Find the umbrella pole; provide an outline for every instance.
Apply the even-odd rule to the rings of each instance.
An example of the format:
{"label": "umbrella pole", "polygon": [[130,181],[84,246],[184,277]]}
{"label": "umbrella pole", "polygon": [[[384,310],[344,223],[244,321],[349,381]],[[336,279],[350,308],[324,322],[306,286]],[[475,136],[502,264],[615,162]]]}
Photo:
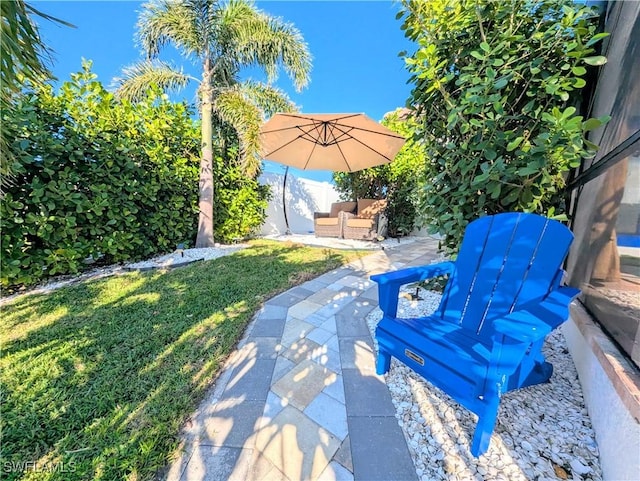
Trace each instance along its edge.
{"label": "umbrella pole", "polygon": [[286,227],[285,235],[290,235],[292,234],[290,230],[289,225],[287,214],[286,201],[285,197],[286,191],[286,186],[288,174],[289,167],[287,166],[285,170],[285,172],[283,184],[283,191],[282,195],[283,207],[284,218]]}

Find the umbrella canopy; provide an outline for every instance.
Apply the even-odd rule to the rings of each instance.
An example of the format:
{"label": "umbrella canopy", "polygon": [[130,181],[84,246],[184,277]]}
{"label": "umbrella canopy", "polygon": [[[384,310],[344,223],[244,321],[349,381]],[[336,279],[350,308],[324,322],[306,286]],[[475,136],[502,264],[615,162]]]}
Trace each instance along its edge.
{"label": "umbrella canopy", "polygon": [[400,135],[390,130],[363,114],[309,114],[281,113],[273,115],[262,127],[260,133],[261,153],[263,158],[304,170],[324,170],[352,172],[391,162],[405,143],[405,139]]}

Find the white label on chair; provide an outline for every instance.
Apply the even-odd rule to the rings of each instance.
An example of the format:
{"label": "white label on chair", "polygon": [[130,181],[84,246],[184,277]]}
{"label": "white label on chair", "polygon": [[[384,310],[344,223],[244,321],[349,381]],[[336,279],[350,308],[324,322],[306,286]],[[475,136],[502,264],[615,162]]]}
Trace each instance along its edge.
{"label": "white label on chair", "polygon": [[405,355],[422,366],[424,366],[424,359],[408,349],[405,349]]}

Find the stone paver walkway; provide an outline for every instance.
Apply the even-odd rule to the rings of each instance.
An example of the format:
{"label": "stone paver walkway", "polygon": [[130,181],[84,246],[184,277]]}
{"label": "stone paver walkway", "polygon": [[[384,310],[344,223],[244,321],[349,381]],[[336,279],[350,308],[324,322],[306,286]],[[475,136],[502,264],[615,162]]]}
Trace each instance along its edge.
{"label": "stone paver walkway", "polygon": [[248,327],[247,332],[208,396],[202,403],[184,430],[182,455],[170,466],[167,477],[168,481],[192,481],[235,480],[239,481],[364,480],[369,481],[416,480],[417,476],[384,379],[375,374],[375,352],[365,318],[377,305],[377,285],[369,280],[369,275],[407,266],[428,263],[436,257],[437,242],[426,237],[411,244],[383,250],[307,282],[267,301]]}

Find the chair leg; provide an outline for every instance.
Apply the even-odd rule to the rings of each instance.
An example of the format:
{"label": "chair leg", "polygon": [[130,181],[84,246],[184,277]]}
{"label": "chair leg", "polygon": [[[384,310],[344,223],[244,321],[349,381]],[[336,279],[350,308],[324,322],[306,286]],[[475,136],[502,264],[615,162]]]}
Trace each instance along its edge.
{"label": "chair leg", "polygon": [[548,382],[553,372],[553,365],[547,362],[542,362],[540,363],[536,362],[535,366],[531,371],[528,376],[523,382],[520,387],[526,387],[534,385]]}
{"label": "chair leg", "polygon": [[376,362],[376,372],[378,375],[382,375],[388,372],[390,368],[391,355],[385,351],[381,348],[378,349],[378,354]]}
{"label": "chair leg", "polygon": [[479,416],[475,432],[472,440],[471,453],[475,458],[485,453],[489,448],[491,437],[495,425],[500,399],[495,393]]}
{"label": "chair leg", "polygon": [[544,340],[540,340],[540,341],[532,345],[531,350],[526,363],[523,360],[522,367],[527,366],[528,372],[524,370],[520,384],[516,387],[521,388],[548,382],[553,372],[553,366],[548,361],[547,363],[542,351]]}
{"label": "chair leg", "polygon": [[545,360],[542,350],[544,339],[531,346],[529,353],[523,358],[517,370],[510,376],[507,388],[507,390],[519,389],[537,384],[544,383],[548,381],[553,371],[553,366]]}
{"label": "chair leg", "polygon": [[542,350],[544,343],[544,339],[542,339],[537,342],[532,344],[530,354],[530,356],[533,360],[535,364],[541,364],[545,362],[545,358],[542,352]]}

